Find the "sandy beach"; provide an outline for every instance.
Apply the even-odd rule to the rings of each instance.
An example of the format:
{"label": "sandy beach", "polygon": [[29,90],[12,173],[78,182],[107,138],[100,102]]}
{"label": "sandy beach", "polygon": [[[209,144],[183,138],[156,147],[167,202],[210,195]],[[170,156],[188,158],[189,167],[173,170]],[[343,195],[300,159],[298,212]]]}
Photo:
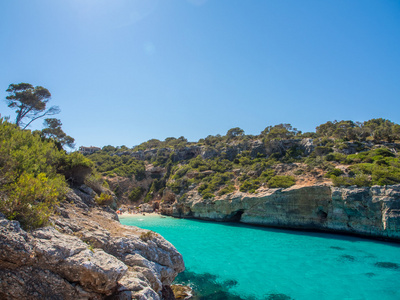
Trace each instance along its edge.
{"label": "sandy beach", "polygon": [[132,213],[124,212],[120,214],[117,216],[122,217],[148,217],[163,216],[159,213],[154,213],[156,212],[150,213]]}
{"label": "sandy beach", "polygon": [[160,213],[152,212],[153,213],[149,213],[145,212],[147,213],[139,212],[141,213],[136,213],[122,212],[121,215],[145,215],[143,214],[148,215],[160,215]]}

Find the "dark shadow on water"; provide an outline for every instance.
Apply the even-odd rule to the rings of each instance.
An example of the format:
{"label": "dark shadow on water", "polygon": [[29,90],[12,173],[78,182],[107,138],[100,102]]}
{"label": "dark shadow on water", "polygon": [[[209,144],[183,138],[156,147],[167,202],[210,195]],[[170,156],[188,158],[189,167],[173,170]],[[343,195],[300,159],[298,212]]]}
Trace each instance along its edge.
{"label": "dark shadow on water", "polygon": [[294,299],[287,295],[278,293],[279,294],[270,294],[266,295],[266,296],[265,300],[294,300]]}
{"label": "dark shadow on water", "polygon": [[260,299],[265,300],[293,300],[293,298],[281,293],[273,293],[265,295],[263,298],[257,298],[254,296],[248,296],[238,295],[230,291],[230,289],[239,283],[235,280],[228,280],[220,282],[218,279],[218,276],[208,273],[204,273],[200,274],[186,270],[177,276],[174,282],[176,284],[188,285],[192,288],[194,293],[193,300],[256,300]]}
{"label": "dark shadow on water", "polygon": [[372,237],[368,238],[349,233],[348,234],[340,232],[336,233],[329,231],[325,231],[309,229],[305,229],[301,228],[297,229],[292,228],[270,227],[261,225],[240,223],[241,222],[219,222],[212,220],[206,220],[191,218],[185,219],[193,222],[204,223],[211,223],[218,224],[222,226],[238,227],[271,232],[278,233],[294,235],[315,237],[318,238],[325,238],[335,240],[343,240],[356,243],[357,242],[372,242],[382,244],[389,245],[400,248],[400,243],[395,241],[385,240],[380,239]]}
{"label": "dark shadow on water", "polygon": [[396,263],[390,262],[378,262],[374,264],[376,265],[375,266],[380,268],[391,269],[400,269],[400,265]]}
{"label": "dark shadow on water", "polygon": [[345,250],[345,248],[334,246],[329,247],[332,249],[339,250]]}
{"label": "dark shadow on water", "polygon": [[350,255],[341,255],[339,258],[340,261],[346,261],[353,262],[357,259],[354,256]]}

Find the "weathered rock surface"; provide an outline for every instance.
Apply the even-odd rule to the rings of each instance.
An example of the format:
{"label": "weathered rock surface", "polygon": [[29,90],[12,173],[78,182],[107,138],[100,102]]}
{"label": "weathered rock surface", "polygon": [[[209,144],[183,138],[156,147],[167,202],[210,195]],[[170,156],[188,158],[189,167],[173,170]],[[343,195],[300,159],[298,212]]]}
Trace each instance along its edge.
{"label": "weathered rock surface", "polygon": [[387,186],[383,187],[379,186],[360,188],[354,187],[342,188],[332,187],[328,185],[315,185],[303,187],[294,187],[287,189],[267,189],[255,194],[246,194],[239,192],[226,195],[212,199],[203,199],[195,192],[188,193],[186,197],[171,203],[163,203],[160,210],[164,214],[179,217],[189,217],[220,221],[229,221],[233,220],[245,223],[274,227],[309,230],[317,230],[353,234],[377,238],[382,238],[400,241],[400,185]]}
{"label": "weathered rock surface", "polygon": [[68,193],[68,202],[63,202],[58,209],[58,215],[52,219],[54,227],[47,227],[28,232],[21,229],[18,222],[7,220],[0,214],[0,299],[161,299],[178,273],[184,270],[183,258],[172,245],[159,235],[137,228],[119,224],[117,215],[108,209],[95,207],[91,199],[81,190]]}

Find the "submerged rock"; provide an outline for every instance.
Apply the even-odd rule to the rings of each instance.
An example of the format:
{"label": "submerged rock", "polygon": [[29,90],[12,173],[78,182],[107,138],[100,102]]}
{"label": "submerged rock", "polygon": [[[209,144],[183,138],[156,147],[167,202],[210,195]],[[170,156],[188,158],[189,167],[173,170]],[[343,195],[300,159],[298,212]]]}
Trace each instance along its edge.
{"label": "submerged rock", "polygon": [[177,285],[172,285],[171,288],[176,299],[177,300],[187,300],[192,299],[193,295],[193,293],[192,289],[188,286],[183,285],[179,284],[175,284]]}
{"label": "submerged rock", "polygon": [[378,262],[374,264],[376,265],[375,266],[382,268],[391,269],[400,269],[400,268],[399,264],[391,262]]}

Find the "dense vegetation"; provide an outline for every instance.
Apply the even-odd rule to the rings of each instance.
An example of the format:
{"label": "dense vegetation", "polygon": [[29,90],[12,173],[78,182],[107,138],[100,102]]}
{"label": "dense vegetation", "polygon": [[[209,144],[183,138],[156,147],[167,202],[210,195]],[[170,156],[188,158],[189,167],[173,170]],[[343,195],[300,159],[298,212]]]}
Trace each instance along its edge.
{"label": "dense vegetation", "polygon": [[[24,228],[31,229],[46,224],[57,203],[65,197],[68,185],[79,185],[85,183],[92,187],[98,195],[95,200],[100,205],[109,205],[113,200],[112,196],[102,192],[105,177],[120,198],[135,202],[147,202],[155,199],[178,200],[194,192],[206,199],[222,196],[233,192],[258,193],[263,188],[287,188],[295,184],[330,181],[337,186],[359,186],[400,184],[400,163],[398,155],[400,135],[399,125],[383,119],[374,119],[360,124],[349,121],[330,122],[320,125],[314,133],[302,133],[288,124],[269,126],[258,135],[245,135],[241,128],[232,128],[224,135],[209,136],[191,144],[184,138],[168,138],[164,141],[151,140],[133,148],[106,146],[100,151],[86,157],[76,152],[68,154],[62,148],[59,140],[41,131],[30,132],[0,118],[0,211],[8,218],[20,221]],[[124,186],[118,184],[124,177],[131,183]]]}
{"label": "dense vegetation", "polygon": [[91,160],[96,163],[97,169],[100,172],[105,176],[112,177],[116,176],[129,177],[133,175],[139,180],[143,179],[145,175],[145,169],[144,162],[136,160],[136,159],[128,155],[110,155],[110,151],[104,146],[103,151],[92,154],[90,157]]}
{"label": "dense vegetation", "polygon": [[400,184],[400,164],[398,155],[400,136],[400,125],[385,119],[374,119],[363,122],[343,121],[327,122],[316,127],[316,131],[303,133],[289,124],[269,125],[257,135],[246,135],[243,129],[236,127],[231,129],[224,135],[210,135],[196,142],[190,142],[183,136],[177,138],[169,137],[163,141],[152,139],[132,148],[107,146],[87,158],[77,152],[68,154],[63,150],[63,146],[74,147],[74,139],[63,132],[61,120],[46,117],[43,130],[32,132],[25,129],[35,120],[59,113],[60,109],[56,106],[46,107],[52,95],[42,86],[35,87],[28,83],[10,84],[5,102],[16,112],[15,125],[0,118],[0,210],[7,218],[19,220],[25,228],[34,228],[45,224],[57,202],[64,198],[67,186],[87,183],[98,195],[95,200],[100,205],[108,205],[114,200],[110,194],[102,193],[106,178],[112,189],[121,199],[136,202],[158,199],[171,200],[184,198],[190,193],[197,193],[205,199],[218,197],[238,191],[246,193],[258,193],[264,188],[287,188],[297,184],[311,184],[329,182],[336,186],[360,186]]}
{"label": "dense vegetation", "polygon": [[[120,196],[133,201],[147,201],[174,193],[177,198],[184,197],[191,191],[196,191],[205,199],[224,195],[237,191],[257,194],[260,188],[287,188],[299,182],[304,184],[330,181],[337,186],[363,186],[395,184],[400,182],[399,159],[397,153],[400,147],[395,141],[400,141],[400,125],[384,119],[373,119],[365,122],[337,121],[324,123],[317,127],[315,132],[303,133],[289,124],[281,124],[267,127],[258,135],[246,135],[240,127],[230,129],[224,136],[219,135],[209,136],[196,142],[188,142],[186,138],[168,138],[163,141],[153,139],[132,148],[106,146],[100,151],[88,157],[95,162],[97,169],[103,176],[132,178],[132,183],[126,191],[118,190]],[[145,165],[160,167],[164,172],[154,174],[145,170]]]}
{"label": "dense vegetation", "polygon": [[67,154],[64,150],[60,149],[54,140],[45,138],[38,132],[33,133],[28,130],[22,130],[16,125],[8,122],[0,118],[0,212],[10,219],[19,221],[24,228],[30,229],[42,226],[46,224],[56,204],[65,197],[67,184],[80,184],[92,173],[93,162],[78,153]]}

